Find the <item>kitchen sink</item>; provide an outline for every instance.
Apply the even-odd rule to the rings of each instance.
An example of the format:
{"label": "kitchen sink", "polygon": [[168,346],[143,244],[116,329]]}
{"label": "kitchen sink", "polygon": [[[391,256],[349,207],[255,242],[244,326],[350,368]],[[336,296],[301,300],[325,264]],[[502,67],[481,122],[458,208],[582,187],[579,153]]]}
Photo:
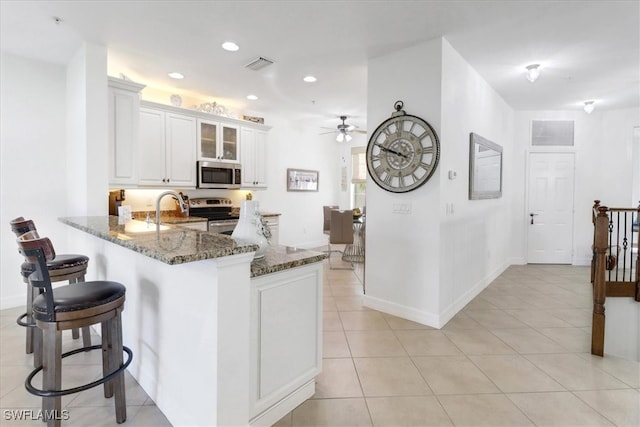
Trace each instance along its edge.
{"label": "kitchen sink", "polygon": [[[125,233],[139,233],[154,232],[158,229],[156,224],[152,222],[148,223],[145,221],[132,220],[125,223]],[[160,231],[166,230],[170,229],[170,226],[164,225],[161,224],[159,228]]]}

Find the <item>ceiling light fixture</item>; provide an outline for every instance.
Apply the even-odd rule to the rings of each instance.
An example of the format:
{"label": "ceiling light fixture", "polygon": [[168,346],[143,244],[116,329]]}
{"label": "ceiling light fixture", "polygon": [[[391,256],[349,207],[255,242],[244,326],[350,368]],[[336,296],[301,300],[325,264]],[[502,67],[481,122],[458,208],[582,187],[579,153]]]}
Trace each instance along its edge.
{"label": "ceiling light fixture", "polygon": [[536,81],[540,75],[540,64],[532,64],[526,67],[526,77],[528,81],[532,83]]}
{"label": "ceiling light fixture", "polygon": [[258,96],[257,96],[253,94],[249,94],[251,95],[247,95],[246,98],[253,101],[254,100],[258,100]]}
{"label": "ceiling light fixture", "polygon": [[340,131],[342,132],[339,132],[336,138],[336,141],[341,142],[342,142],[346,140],[346,142],[350,142],[352,139],[352,137],[344,132],[345,131]]}
{"label": "ceiling light fixture", "polygon": [[312,83],[317,81],[317,78],[311,75],[308,75],[303,78],[304,81],[308,83]]}
{"label": "ceiling light fixture", "polygon": [[179,80],[184,78],[184,75],[178,72],[170,72],[172,73],[168,73],[168,75],[170,78],[177,79]]}
{"label": "ceiling light fixture", "polygon": [[223,49],[232,52],[234,52],[239,50],[239,46],[235,43],[230,41],[226,41],[228,42],[225,42],[221,45]]}
{"label": "ceiling light fixture", "polygon": [[584,110],[587,114],[591,114],[594,110],[595,106],[595,101],[588,101],[584,102]]}

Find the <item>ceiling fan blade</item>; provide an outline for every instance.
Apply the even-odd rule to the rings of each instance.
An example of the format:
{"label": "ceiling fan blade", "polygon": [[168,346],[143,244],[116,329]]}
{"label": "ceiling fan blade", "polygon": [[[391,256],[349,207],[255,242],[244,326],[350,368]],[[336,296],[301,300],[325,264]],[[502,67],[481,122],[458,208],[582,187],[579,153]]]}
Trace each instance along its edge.
{"label": "ceiling fan blade", "polygon": [[367,134],[367,132],[368,131],[359,129],[355,129],[349,132],[354,133]]}
{"label": "ceiling fan blade", "polygon": [[333,130],[332,131],[324,132],[319,133],[319,135],[330,134],[334,133],[338,133],[337,131]]}

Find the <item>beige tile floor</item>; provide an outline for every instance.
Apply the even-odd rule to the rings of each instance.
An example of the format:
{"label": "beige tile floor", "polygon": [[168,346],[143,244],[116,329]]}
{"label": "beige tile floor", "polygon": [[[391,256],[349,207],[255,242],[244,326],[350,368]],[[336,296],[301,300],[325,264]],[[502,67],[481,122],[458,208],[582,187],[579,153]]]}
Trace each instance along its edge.
{"label": "beige tile floor", "polygon": [[[362,271],[325,270],[323,373],[317,378],[316,394],[278,422],[277,426],[589,426],[595,425],[640,426],[640,364],[608,356],[601,358],[590,355],[591,293],[587,268],[567,266],[511,266],[442,329],[438,330],[365,308],[362,304]],[[14,324],[19,309],[1,311],[0,407],[3,411],[0,426],[42,426],[40,421],[10,421],[5,419],[5,409],[39,409],[39,400],[25,392],[23,384],[31,359],[23,354],[24,331]],[[103,399],[99,388],[63,398],[63,404],[70,412],[69,426],[116,426],[112,400]],[[128,426],[166,426],[171,425],[131,376],[127,375]],[[100,376],[99,355],[76,355],[64,363],[84,366],[65,378],[65,384],[74,385]],[[65,348],[79,345],[65,335]]]}

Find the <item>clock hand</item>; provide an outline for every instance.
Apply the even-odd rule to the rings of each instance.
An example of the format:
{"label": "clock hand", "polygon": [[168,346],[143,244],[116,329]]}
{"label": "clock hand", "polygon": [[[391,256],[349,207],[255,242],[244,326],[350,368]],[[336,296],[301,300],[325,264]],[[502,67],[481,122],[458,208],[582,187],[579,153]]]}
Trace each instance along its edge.
{"label": "clock hand", "polygon": [[373,144],[379,146],[382,151],[390,153],[406,159],[408,158],[407,155],[406,155],[395,150],[384,147],[382,144],[377,143]]}

